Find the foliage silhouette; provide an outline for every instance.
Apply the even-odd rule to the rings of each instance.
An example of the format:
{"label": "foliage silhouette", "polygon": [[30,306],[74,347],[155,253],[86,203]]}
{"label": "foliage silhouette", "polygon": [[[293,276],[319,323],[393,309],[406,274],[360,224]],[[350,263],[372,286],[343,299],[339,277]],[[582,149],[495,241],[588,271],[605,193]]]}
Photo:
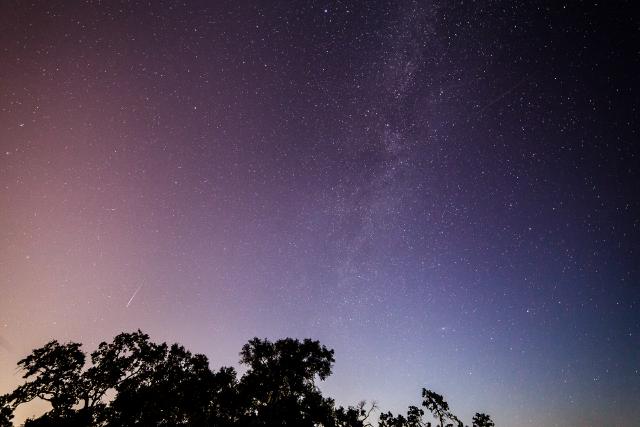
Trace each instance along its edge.
{"label": "foliage silhouette", "polygon": [[475,427],[494,427],[495,425],[493,421],[491,419],[489,415],[482,413],[476,413],[473,418],[472,421],[472,426]]}
{"label": "foliage silhouette", "polygon": [[73,408],[79,401],[85,387],[81,371],[85,363],[86,356],[80,349],[81,344],[76,343],[60,344],[56,341],[51,341],[43,347],[35,350],[28,356],[18,362],[19,368],[24,372],[23,378],[29,380],[12,393],[12,398],[18,404],[28,402],[37,398],[48,401],[52,407],[50,415],[57,418],[64,417],[74,412]]}
{"label": "foliage silhouette", "polygon": [[[10,427],[16,406],[38,399],[49,401],[52,409],[39,417],[25,421],[25,427],[154,426],[217,426],[222,427],[271,426],[322,427],[374,427],[372,416],[378,407],[361,402],[357,406],[337,407],[333,399],[324,396],[317,384],[331,375],[335,353],[315,340],[282,339],[272,342],[266,339],[253,338],[240,351],[240,363],[248,369],[239,379],[234,368],[223,367],[216,371],[211,370],[206,356],[192,353],[179,344],[153,343],[149,336],[139,331],[117,335],[111,343],[102,342],[90,356],[90,363],[85,367],[87,357],[79,343],[48,342],[17,363],[26,382],[10,393],[0,397],[0,427]],[[375,424],[379,427],[431,427],[431,423],[424,420],[427,411],[437,419],[440,427],[462,425],[442,396],[430,390],[422,389],[422,407],[409,406],[406,416],[381,412]],[[473,427],[495,427],[489,415],[477,412],[473,419]]]}
{"label": "foliage silhouette", "polygon": [[371,414],[377,408],[375,404],[371,404],[369,408],[366,408],[366,401],[360,401],[356,407],[350,406],[347,408],[339,407],[334,410],[334,422],[336,427],[371,427],[373,426],[370,421]]}
{"label": "foliage silhouette", "polygon": [[[435,418],[440,421],[439,427],[463,427],[463,422],[449,410],[449,406],[442,396],[430,390],[424,389],[422,391],[423,401],[422,405],[430,411]],[[445,425],[444,422],[447,420],[452,422]]]}
{"label": "foliage silhouette", "polygon": [[9,396],[0,396],[0,427],[8,427],[12,426],[13,412],[12,408],[9,404]]}
{"label": "foliage silhouette", "polygon": [[255,338],[241,348],[241,363],[247,365],[249,369],[240,381],[239,391],[246,406],[243,410],[243,425],[276,425],[280,423],[286,425],[305,426],[326,425],[332,414],[333,401],[323,397],[316,385],[316,377],[320,380],[325,380],[331,373],[331,368],[334,361],[333,350],[329,350],[318,342],[307,339],[301,342],[290,338],[272,342]]}

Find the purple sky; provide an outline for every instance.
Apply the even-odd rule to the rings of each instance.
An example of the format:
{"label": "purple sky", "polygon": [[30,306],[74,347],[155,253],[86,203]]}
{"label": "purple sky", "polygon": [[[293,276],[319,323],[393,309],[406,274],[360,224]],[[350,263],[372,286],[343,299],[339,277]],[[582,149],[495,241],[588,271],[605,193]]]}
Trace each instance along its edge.
{"label": "purple sky", "polygon": [[[311,337],[336,350],[335,373],[322,387],[342,405],[373,398],[385,410],[401,411],[418,402],[423,385],[445,395],[454,411],[468,423],[474,411],[489,412],[500,426],[632,425],[640,416],[640,327],[638,116],[639,29],[629,3],[571,6],[556,2],[289,2],[50,2],[1,2],[0,6],[0,393],[20,383],[15,362],[50,339],[81,341],[88,352],[117,333],[140,328],[159,341],[176,341],[209,356],[212,366],[236,365],[241,345],[252,337]],[[35,409],[19,410],[19,420]]]}

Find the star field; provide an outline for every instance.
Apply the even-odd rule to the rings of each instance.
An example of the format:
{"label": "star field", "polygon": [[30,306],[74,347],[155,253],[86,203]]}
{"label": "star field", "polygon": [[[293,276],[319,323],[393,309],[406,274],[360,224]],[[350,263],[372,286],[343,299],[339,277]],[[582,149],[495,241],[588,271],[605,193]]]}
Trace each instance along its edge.
{"label": "star field", "polygon": [[252,337],[311,337],[336,350],[335,374],[321,387],[343,405],[372,398],[385,410],[400,411],[417,402],[423,385],[443,394],[463,420],[482,410],[502,426],[631,425],[640,417],[640,202],[638,196],[638,84],[640,31],[630,2],[579,4],[556,2],[354,2],[330,1],[258,2],[4,2],[0,13],[0,393],[20,382],[15,361],[50,339],[78,340],[90,348],[122,331],[142,329],[156,340],[176,341],[209,357],[213,366],[236,365],[241,345]]}

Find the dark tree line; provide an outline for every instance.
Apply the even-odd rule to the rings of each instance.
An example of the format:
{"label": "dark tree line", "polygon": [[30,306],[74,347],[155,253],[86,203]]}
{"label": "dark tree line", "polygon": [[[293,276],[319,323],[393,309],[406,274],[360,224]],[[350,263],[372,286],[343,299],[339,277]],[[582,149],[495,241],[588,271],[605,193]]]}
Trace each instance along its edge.
{"label": "dark tree line", "polygon": [[[334,352],[314,340],[283,339],[273,342],[256,338],[243,345],[239,361],[248,368],[240,378],[233,368],[224,367],[215,372],[210,369],[206,356],[189,352],[183,346],[152,343],[146,333],[138,332],[117,335],[111,343],[102,342],[90,356],[90,364],[80,344],[51,341],[18,362],[25,382],[10,393],[0,396],[0,427],[11,426],[15,407],[39,398],[50,403],[52,409],[40,417],[26,421],[25,427],[146,426],[217,426],[374,427],[432,427],[426,418],[435,419],[434,427],[463,426],[462,422],[451,412],[443,396],[423,388],[421,407],[410,406],[406,414],[380,413],[377,421],[372,420],[376,406],[363,403],[345,408],[336,405],[333,399],[323,396],[316,383],[329,377],[334,361]],[[493,423],[488,415],[477,413],[473,419],[473,427],[493,427]]]}

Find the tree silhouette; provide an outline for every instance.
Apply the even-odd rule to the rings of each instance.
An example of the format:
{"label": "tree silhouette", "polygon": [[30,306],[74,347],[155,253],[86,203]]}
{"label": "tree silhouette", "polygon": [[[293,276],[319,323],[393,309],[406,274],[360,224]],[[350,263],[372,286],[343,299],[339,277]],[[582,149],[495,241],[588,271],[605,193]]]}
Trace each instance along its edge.
{"label": "tree silhouette", "polygon": [[400,415],[395,416],[390,412],[380,414],[379,427],[431,427],[431,423],[423,421],[424,410],[415,406],[409,406],[406,418],[404,416]]}
{"label": "tree silhouette", "polygon": [[56,341],[51,341],[44,346],[35,350],[28,356],[18,362],[19,368],[24,372],[23,378],[28,380],[25,384],[21,385],[10,395],[10,399],[14,401],[14,406],[31,401],[37,398],[50,402],[52,408],[48,416],[57,419],[66,419],[76,412],[72,408],[78,404],[86,388],[86,384],[81,373],[85,362],[85,354],[80,350],[81,344],[77,343],[60,344]]}
{"label": "tree silhouette", "polygon": [[422,405],[430,411],[435,418],[439,420],[440,427],[445,427],[444,422],[447,420],[454,422],[451,424],[446,424],[452,426],[456,425],[462,427],[463,423],[454,415],[450,412],[448,403],[444,400],[443,396],[430,390],[423,388],[422,393],[423,401]]}
{"label": "tree silhouette", "polygon": [[210,371],[206,355],[193,355],[182,346],[151,343],[147,334],[138,331],[131,334],[119,334],[111,344],[101,343],[97,351],[92,354],[93,366],[86,372],[93,386],[91,399],[101,399],[111,388],[117,393],[107,410],[99,411],[96,418],[111,425],[153,425],[168,424],[207,425],[213,423],[217,425],[227,425],[233,421],[232,411],[236,385],[236,374],[232,368],[224,368],[216,373]]}
{"label": "tree silhouette", "polygon": [[13,408],[9,405],[10,397],[7,395],[0,395],[0,427],[12,427],[13,412]]}
{"label": "tree silhouette", "polygon": [[489,415],[482,413],[476,413],[473,418],[472,421],[472,426],[475,427],[494,427],[495,425],[493,421],[491,419]]}
{"label": "tree silhouette", "polygon": [[407,427],[430,427],[431,423],[427,422],[423,422],[422,418],[424,415],[424,410],[415,406],[409,406],[407,413]]}
{"label": "tree silhouette", "polygon": [[381,427],[409,427],[407,419],[401,415],[394,416],[390,411],[386,413],[381,413],[379,417],[379,421],[378,426]]}
{"label": "tree silhouette", "polygon": [[[234,368],[224,367],[216,371],[211,370],[206,356],[192,353],[179,344],[153,343],[146,334],[139,331],[118,334],[110,343],[102,342],[90,356],[90,363],[85,367],[87,357],[78,343],[61,344],[53,340],[18,362],[25,382],[10,393],[0,396],[0,427],[11,426],[14,408],[38,398],[51,403],[51,410],[39,417],[25,421],[25,427],[194,426],[243,427],[260,426],[333,427],[373,427],[371,414],[378,409],[374,403],[369,406],[362,402],[355,406],[337,407],[333,399],[323,396],[316,383],[330,376],[335,354],[317,341],[287,338],[273,342],[256,338],[243,345],[239,362],[248,368],[239,379]],[[380,413],[377,427],[432,427],[423,419],[427,410],[438,420],[441,427],[447,422],[463,426],[442,396],[430,390],[422,389],[422,407],[409,406],[406,416]],[[495,427],[488,414],[476,413],[473,419],[473,427]]]}
{"label": "tree silhouette", "polygon": [[333,410],[333,401],[323,397],[316,385],[316,379],[325,380],[331,373],[331,369],[334,362],[333,351],[321,346],[319,342],[308,339],[301,341],[289,338],[274,342],[255,338],[243,346],[241,353],[241,363],[247,365],[248,369],[239,384],[240,394],[246,406],[243,412],[245,425],[272,425],[280,423],[302,427],[327,424],[331,418]]}
{"label": "tree silhouette", "polygon": [[372,427],[370,420],[371,413],[377,408],[376,403],[372,403],[369,408],[366,408],[366,401],[360,401],[357,406],[350,406],[346,409],[343,407],[338,407],[334,413],[334,421],[336,427]]}
{"label": "tree silhouette", "polygon": [[209,369],[206,357],[199,355],[194,356],[182,347],[174,344],[169,348],[164,344],[157,347],[154,359],[149,361],[134,375],[119,383],[116,389],[118,393],[112,403],[109,418],[110,424],[123,426],[144,425],[178,424],[205,425],[208,421],[208,400],[209,385],[212,381],[212,373]]}

